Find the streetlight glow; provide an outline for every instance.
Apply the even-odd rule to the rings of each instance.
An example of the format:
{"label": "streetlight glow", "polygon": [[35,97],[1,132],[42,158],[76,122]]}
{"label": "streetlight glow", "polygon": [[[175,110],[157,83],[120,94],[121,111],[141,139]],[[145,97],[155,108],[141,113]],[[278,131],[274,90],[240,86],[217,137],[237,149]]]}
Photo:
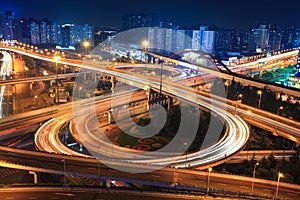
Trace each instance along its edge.
{"label": "streetlight glow", "polygon": [[208,169],[208,173],[207,186],[207,193],[209,193],[210,183],[210,177],[212,169],[210,166]]}
{"label": "streetlight glow", "polygon": [[142,45],[146,48],[148,48],[149,44],[149,41],[148,40],[144,40],[142,43]]}
{"label": "streetlight glow", "polygon": [[278,195],[279,185],[280,181],[281,180],[279,179],[284,177],[283,173],[279,172],[278,175],[277,185],[276,188],[275,199],[277,199]]}
{"label": "streetlight glow", "polygon": [[83,44],[84,47],[87,48],[91,45],[90,44],[88,41],[84,41]]}
{"label": "streetlight glow", "polygon": [[55,56],[52,58],[56,61],[62,60],[61,59],[61,57],[59,56]]}
{"label": "streetlight glow", "polygon": [[90,42],[88,41],[84,41],[83,44],[84,48],[85,46],[86,52],[86,56],[88,53],[88,49],[90,46]]}

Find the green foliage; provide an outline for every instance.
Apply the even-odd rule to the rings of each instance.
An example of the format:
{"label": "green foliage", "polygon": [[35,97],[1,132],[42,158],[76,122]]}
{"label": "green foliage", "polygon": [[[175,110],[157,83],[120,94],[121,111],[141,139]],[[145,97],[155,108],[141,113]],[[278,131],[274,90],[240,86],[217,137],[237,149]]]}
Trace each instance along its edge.
{"label": "green foliage", "polygon": [[284,174],[284,178],[280,181],[295,184],[300,184],[300,163],[299,154],[300,149],[298,148],[294,155],[289,159],[276,160],[272,154],[266,158],[265,156],[259,161],[256,160],[254,154],[251,160],[246,160],[239,164],[223,164],[216,167],[215,168],[216,171],[233,173],[235,174],[249,176],[250,178],[253,174],[253,169],[256,162],[259,162],[259,164],[256,168],[256,177],[259,178],[271,180],[276,181],[279,173],[280,172]]}
{"label": "green foliage", "polygon": [[68,93],[69,91],[70,96],[72,96],[73,92],[73,86],[69,85],[71,84],[66,84],[68,85],[65,85],[65,89]]}

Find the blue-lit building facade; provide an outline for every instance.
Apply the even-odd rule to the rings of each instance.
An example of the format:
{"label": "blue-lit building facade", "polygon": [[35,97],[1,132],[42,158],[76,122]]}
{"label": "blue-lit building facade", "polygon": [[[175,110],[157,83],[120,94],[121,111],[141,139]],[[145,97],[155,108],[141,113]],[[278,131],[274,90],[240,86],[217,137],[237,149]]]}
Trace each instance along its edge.
{"label": "blue-lit building facade", "polygon": [[12,11],[0,11],[0,39],[9,40],[16,40],[24,43],[41,46],[49,47],[53,47],[57,46],[66,47],[72,46],[75,47],[79,45],[85,40],[88,40],[93,46],[94,33],[93,26],[86,24],[82,25],[74,24],[60,24],[47,20],[43,20],[27,19],[16,16]]}

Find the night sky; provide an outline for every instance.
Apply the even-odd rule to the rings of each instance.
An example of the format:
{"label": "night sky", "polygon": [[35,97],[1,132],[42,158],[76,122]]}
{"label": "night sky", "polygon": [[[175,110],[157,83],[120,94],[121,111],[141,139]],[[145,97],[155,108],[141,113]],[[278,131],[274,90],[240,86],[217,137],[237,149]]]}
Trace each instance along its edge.
{"label": "night sky", "polygon": [[180,26],[188,26],[202,24],[209,25],[214,24],[218,26],[223,26],[229,28],[249,29],[256,22],[267,22],[278,25],[300,25],[300,0],[254,0],[250,1],[240,0],[208,0],[204,1],[200,0],[147,0],[125,0],[121,1],[115,0],[33,0],[1,0],[0,5],[0,10],[11,9],[18,15],[28,17],[33,17],[39,19],[46,17],[50,20],[60,23],[80,23],[78,24],[88,23],[93,25],[116,26],[121,26],[123,14],[129,13],[148,12],[153,12],[163,16],[175,19]]}

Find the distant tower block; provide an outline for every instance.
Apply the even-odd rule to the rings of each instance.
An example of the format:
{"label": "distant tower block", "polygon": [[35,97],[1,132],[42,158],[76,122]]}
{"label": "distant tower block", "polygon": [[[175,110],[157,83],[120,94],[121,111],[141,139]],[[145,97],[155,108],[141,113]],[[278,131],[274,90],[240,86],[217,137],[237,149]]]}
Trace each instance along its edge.
{"label": "distant tower block", "polygon": [[297,63],[296,67],[297,71],[295,75],[295,76],[300,77],[300,50],[299,50]]}

